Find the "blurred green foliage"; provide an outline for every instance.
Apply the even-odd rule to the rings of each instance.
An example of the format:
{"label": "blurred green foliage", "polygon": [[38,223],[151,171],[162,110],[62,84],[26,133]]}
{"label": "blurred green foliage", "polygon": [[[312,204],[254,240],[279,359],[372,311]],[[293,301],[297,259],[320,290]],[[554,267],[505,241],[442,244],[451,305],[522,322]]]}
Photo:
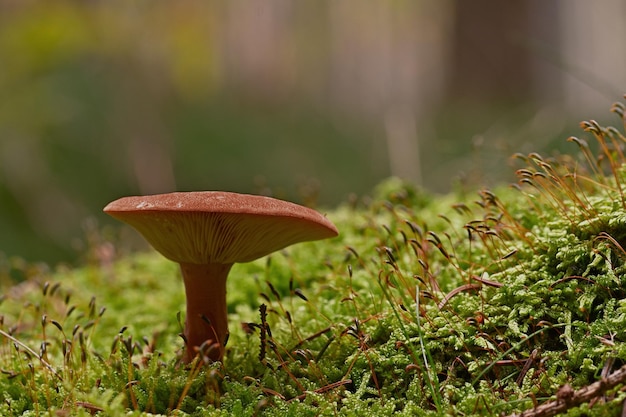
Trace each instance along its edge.
{"label": "blurred green foliage", "polygon": [[218,74],[215,62],[223,58],[213,35],[218,32],[220,5],[195,2],[180,6],[165,2],[83,2],[58,1],[0,4],[0,231],[0,253],[52,261],[74,259],[82,248],[84,219],[93,217],[106,222],[100,212],[105,203],[122,195],[197,189],[225,189],[243,192],[261,192],[312,203],[319,199],[327,203],[337,201],[350,191],[363,192],[386,173],[384,149],[376,149],[371,132],[346,122],[339,127],[317,108],[296,98],[285,97],[259,102],[253,93],[228,84],[228,74]]}
{"label": "blurred green foliage", "polygon": [[[28,261],[75,261],[83,255],[93,224],[111,222],[100,211],[106,203],[121,196],[185,190],[223,190],[268,194],[309,205],[334,206],[351,194],[363,195],[391,172],[384,112],[395,103],[393,93],[412,100],[415,96],[397,75],[405,63],[392,61],[423,38],[431,41],[442,35],[436,24],[416,25],[450,13],[449,2],[424,8],[425,3],[401,1],[354,10],[328,2],[271,2],[245,7],[242,2],[90,1],[0,1],[0,255],[25,257]],[[453,181],[473,185],[508,180],[507,157],[514,152],[543,151],[554,137],[564,138],[562,114],[541,113],[529,103],[455,101],[443,104],[425,99],[426,105],[413,104],[415,113],[424,112],[427,122],[415,117],[420,156],[413,156],[421,171],[422,187],[435,191],[447,191]],[[376,38],[369,30],[390,31],[388,44],[367,44]],[[380,68],[385,51],[392,53],[391,62]],[[382,10],[388,15],[379,22],[377,13]],[[425,85],[437,83],[429,77]]]}

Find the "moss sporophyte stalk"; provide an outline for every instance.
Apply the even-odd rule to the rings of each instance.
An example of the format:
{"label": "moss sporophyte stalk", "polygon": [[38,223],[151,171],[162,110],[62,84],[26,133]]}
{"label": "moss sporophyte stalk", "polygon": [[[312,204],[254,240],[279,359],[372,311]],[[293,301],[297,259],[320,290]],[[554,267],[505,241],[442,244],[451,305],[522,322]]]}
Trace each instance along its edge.
{"label": "moss sporophyte stalk", "polygon": [[[228,312],[229,344],[220,343],[218,361],[189,355],[185,342],[186,298],[176,265],[154,252],[96,260],[80,268],[51,270],[14,259],[2,259],[2,271],[18,271],[25,279],[18,283],[3,279],[0,303],[0,415],[140,415],[157,414],[183,416],[242,415],[356,415],[479,416],[620,415],[626,395],[626,242],[626,176],[623,128],[604,127],[593,121],[583,123],[581,138],[570,138],[571,156],[515,155],[518,183],[472,193],[435,196],[398,179],[385,180],[368,198],[355,199],[325,213],[341,232],[337,238],[299,243],[248,263],[233,263],[224,285],[228,296],[219,308]],[[107,232],[94,241],[108,246],[120,243]],[[616,103],[612,109],[623,125],[624,106]],[[195,353],[210,352],[210,346],[197,346]],[[203,312],[190,313],[203,321]],[[206,316],[212,326],[218,321]]]}

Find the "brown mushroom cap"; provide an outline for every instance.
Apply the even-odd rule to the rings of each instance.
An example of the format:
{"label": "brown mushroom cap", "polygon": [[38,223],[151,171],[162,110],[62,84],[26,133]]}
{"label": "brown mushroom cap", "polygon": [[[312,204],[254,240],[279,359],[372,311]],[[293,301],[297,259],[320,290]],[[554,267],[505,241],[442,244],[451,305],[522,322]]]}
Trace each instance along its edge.
{"label": "brown mushroom cap", "polygon": [[124,197],[110,203],[104,208],[104,212],[132,226],[141,233],[154,248],[167,258],[175,262],[196,264],[249,262],[298,242],[317,240],[337,236],[338,232],[334,224],[317,211],[292,203],[268,197],[215,191],[199,192],[182,192],[145,196]]}

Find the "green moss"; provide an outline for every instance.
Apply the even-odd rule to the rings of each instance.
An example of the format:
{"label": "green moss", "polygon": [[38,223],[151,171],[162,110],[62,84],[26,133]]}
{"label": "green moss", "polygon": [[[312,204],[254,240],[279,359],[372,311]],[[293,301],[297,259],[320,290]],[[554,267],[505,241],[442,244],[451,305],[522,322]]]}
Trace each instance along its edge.
{"label": "green moss", "polygon": [[[581,161],[570,157],[546,160],[535,154],[523,157],[519,186],[469,194],[432,195],[394,178],[380,185],[370,197],[351,201],[327,213],[341,231],[339,238],[297,245],[258,261],[233,267],[229,278],[228,304],[231,333],[223,365],[180,364],[184,293],[177,266],[153,252],[113,260],[106,258],[78,269],[59,268],[55,271],[4,258],[2,269],[23,278],[19,284],[2,280],[0,355],[1,415],[145,415],[149,413],[180,416],[425,415],[500,415],[528,408],[554,397],[565,383],[577,389],[597,381],[603,372],[614,370],[626,362],[626,206],[624,202],[621,142],[611,141],[602,158],[615,161],[609,170],[583,152]],[[619,409],[625,394],[615,389],[601,402],[570,409],[568,415],[599,415]],[[601,142],[608,141],[605,128],[584,126]]]}

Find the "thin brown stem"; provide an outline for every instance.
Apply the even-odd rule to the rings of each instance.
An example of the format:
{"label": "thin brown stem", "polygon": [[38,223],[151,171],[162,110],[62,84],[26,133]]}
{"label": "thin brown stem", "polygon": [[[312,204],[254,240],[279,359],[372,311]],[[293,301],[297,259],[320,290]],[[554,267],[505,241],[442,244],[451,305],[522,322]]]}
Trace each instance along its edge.
{"label": "thin brown stem", "polygon": [[608,391],[622,384],[626,381],[626,366],[622,366],[621,368],[605,377],[589,385],[583,387],[575,391],[567,384],[561,387],[557,392],[556,399],[519,413],[510,414],[508,417],[549,417],[557,415],[582,404],[600,398]]}
{"label": "thin brown stem", "polygon": [[202,265],[185,263],[180,264],[184,281],[187,300],[187,312],[184,332],[186,343],[186,350],[183,358],[186,363],[190,363],[194,359],[200,347],[205,348],[206,356],[213,361],[222,361],[224,354],[224,346],[228,336],[228,328],[226,294],[226,279],[233,264],[222,264],[214,263]]}

